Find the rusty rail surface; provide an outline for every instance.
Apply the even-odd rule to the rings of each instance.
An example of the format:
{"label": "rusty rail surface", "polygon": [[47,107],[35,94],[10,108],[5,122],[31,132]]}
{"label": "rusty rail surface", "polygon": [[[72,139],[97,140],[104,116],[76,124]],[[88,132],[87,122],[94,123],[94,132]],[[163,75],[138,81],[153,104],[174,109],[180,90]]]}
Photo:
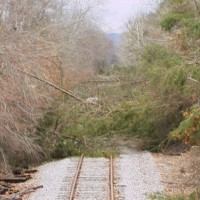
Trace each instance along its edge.
{"label": "rusty rail surface", "polygon": [[110,162],[109,171],[109,175],[110,181],[109,179],[110,193],[110,200],[114,200],[115,199],[114,192],[114,160],[112,156],[110,156]]}
{"label": "rusty rail surface", "polygon": [[76,192],[77,182],[79,177],[83,162],[84,156],[83,154],[82,154],[79,160],[76,172],[74,176],[70,192],[69,200],[74,200],[75,192]]}
{"label": "rusty rail surface", "polygon": [[[75,195],[78,181],[80,174],[83,162],[84,156],[83,154],[82,154],[78,162],[78,163],[75,175],[74,175],[70,191],[69,200],[73,200],[75,199]],[[109,200],[115,200],[114,191],[114,161],[113,156],[110,156],[109,161],[109,197],[110,195]]]}

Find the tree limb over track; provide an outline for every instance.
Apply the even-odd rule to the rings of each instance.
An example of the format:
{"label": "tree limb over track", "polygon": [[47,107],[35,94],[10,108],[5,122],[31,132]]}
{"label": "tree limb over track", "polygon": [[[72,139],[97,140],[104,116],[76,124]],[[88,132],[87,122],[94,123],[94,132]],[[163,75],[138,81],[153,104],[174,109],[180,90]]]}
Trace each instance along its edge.
{"label": "tree limb over track", "polygon": [[89,104],[95,105],[96,106],[100,106],[100,105],[93,102],[87,102],[81,98],[79,97],[71,91],[67,91],[60,87],[52,83],[37,76],[33,74],[31,74],[27,72],[17,69],[17,71],[18,71],[23,74],[35,79],[44,83],[61,92],[75,99],[76,99],[76,100],[88,105]]}

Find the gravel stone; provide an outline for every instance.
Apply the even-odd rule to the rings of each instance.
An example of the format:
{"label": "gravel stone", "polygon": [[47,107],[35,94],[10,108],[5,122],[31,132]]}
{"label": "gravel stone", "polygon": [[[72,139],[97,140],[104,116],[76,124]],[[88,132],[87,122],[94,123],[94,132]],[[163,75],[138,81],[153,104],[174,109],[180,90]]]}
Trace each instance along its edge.
{"label": "gravel stone", "polygon": [[[74,175],[78,161],[78,158],[73,158],[71,159],[66,159],[59,161],[46,164],[40,167],[39,171],[40,171],[36,185],[43,185],[43,189],[39,189],[30,196],[29,200],[51,200],[62,199],[62,196],[65,197],[70,189],[70,183],[73,175]],[[63,192],[63,187],[65,188]]]}
{"label": "gravel stone", "polygon": [[115,166],[116,164],[116,172],[115,170],[117,180],[116,187],[118,190],[119,195],[118,199],[123,200],[147,200],[148,198],[148,194],[151,194],[157,192],[161,192],[163,191],[163,187],[161,183],[161,177],[158,171],[155,166],[154,159],[150,153],[146,152],[138,152],[136,151],[129,155],[121,155],[119,159],[116,159]]}

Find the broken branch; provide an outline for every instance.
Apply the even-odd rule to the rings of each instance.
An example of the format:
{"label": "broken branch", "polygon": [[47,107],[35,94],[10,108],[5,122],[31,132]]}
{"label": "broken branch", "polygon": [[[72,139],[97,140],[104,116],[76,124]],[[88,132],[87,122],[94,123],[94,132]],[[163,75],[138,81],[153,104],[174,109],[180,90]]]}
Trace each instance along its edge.
{"label": "broken branch", "polygon": [[27,72],[25,72],[21,70],[17,69],[17,71],[21,72],[21,73],[33,78],[38,80],[52,87],[57,90],[61,91],[62,93],[66,94],[71,97],[77,100],[87,104],[87,102],[82,99],[81,98],[77,96],[73,93],[71,91],[67,91],[52,83],[37,76],[33,74],[31,74]]}

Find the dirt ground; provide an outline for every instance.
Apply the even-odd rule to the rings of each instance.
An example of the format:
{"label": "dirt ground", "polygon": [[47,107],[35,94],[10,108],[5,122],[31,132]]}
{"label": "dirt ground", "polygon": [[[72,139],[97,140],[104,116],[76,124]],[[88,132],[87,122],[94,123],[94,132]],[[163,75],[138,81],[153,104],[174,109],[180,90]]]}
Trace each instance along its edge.
{"label": "dirt ground", "polygon": [[[28,196],[29,196],[31,192],[33,192],[35,191],[31,189],[34,187],[35,187],[34,181],[36,178],[38,173],[36,173],[31,175],[31,179],[25,182],[19,183],[8,183],[1,181],[0,182],[0,190],[3,187],[7,187],[8,189],[8,191],[2,195],[0,193],[0,199],[5,199],[12,196],[14,198],[15,196],[15,198],[19,196],[24,200],[26,200]],[[0,172],[0,178],[10,177],[14,176],[10,173],[9,173],[5,175],[4,173]],[[24,195],[19,195],[19,194],[23,194]]]}
{"label": "dirt ground", "polygon": [[199,187],[200,183],[200,148],[198,147],[192,147],[188,152],[180,154],[181,155],[171,155],[157,154],[159,153],[153,154],[153,155],[156,161],[156,163],[160,171],[162,179],[162,182],[165,188],[165,192],[170,195],[175,194],[183,194],[188,195],[198,187]]}

